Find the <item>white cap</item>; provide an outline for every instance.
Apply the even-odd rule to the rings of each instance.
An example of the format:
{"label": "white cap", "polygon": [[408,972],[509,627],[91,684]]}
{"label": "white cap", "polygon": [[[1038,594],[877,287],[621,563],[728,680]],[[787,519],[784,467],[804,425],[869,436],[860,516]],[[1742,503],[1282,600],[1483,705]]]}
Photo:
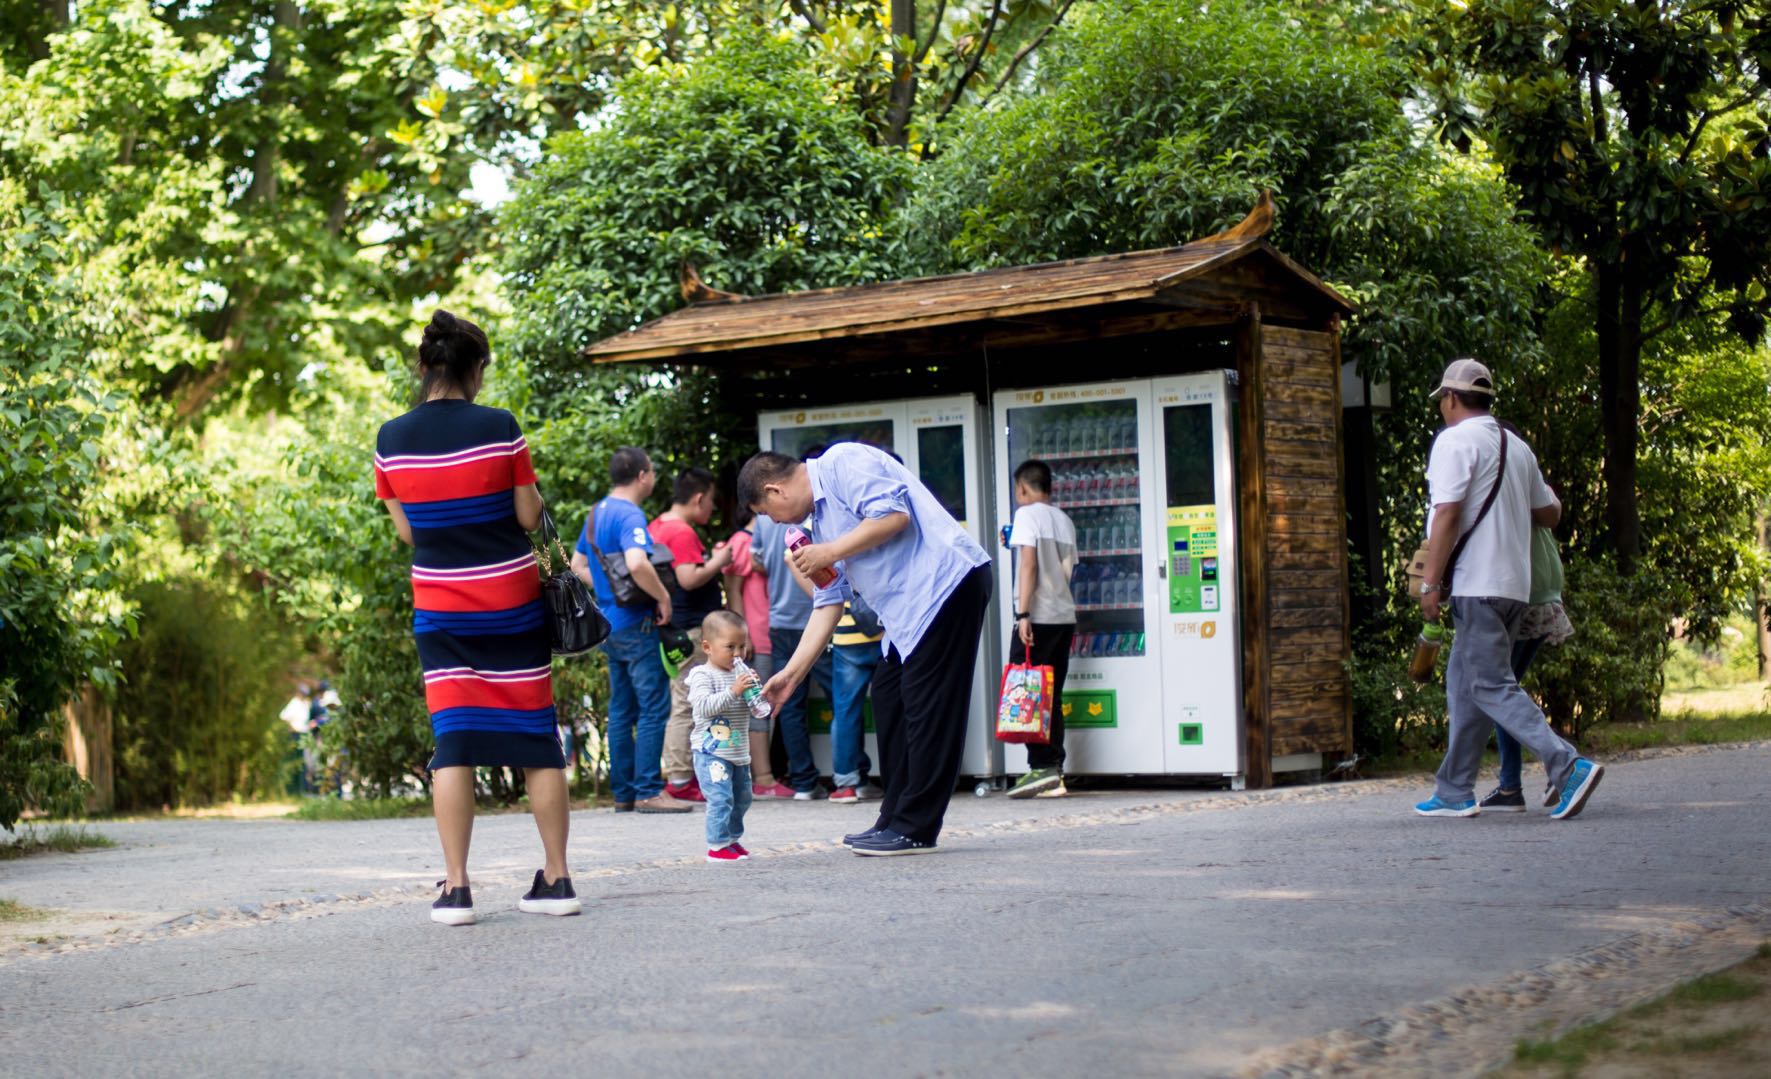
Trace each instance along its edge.
{"label": "white cap", "polygon": [[1462,358],[1452,361],[1445,370],[1439,385],[1429,396],[1434,400],[1449,391],[1455,390],[1487,394],[1491,396],[1495,394],[1493,379],[1489,370],[1483,363],[1471,358]]}

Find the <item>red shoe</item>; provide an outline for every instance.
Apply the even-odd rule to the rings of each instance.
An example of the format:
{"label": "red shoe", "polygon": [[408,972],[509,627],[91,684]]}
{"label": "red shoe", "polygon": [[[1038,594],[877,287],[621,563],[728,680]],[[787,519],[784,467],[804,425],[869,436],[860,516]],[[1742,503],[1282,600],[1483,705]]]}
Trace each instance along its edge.
{"label": "red shoe", "polygon": [[750,856],[750,852],[740,844],[734,843],[730,845],[730,848],[737,851],[741,859],[748,859]]}
{"label": "red shoe", "polygon": [[852,787],[843,787],[832,791],[827,800],[837,803],[854,803],[861,800],[857,790]]}
{"label": "red shoe", "polygon": [[666,785],[665,792],[679,801],[696,802],[705,802],[705,797],[699,787],[697,780],[692,779],[687,783],[681,786]]}
{"label": "red shoe", "polygon": [[777,782],[769,786],[753,785],[753,797],[757,799],[783,799],[790,800],[794,797],[795,791],[781,782]]}
{"label": "red shoe", "polygon": [[742,859],[746,856],[734,844],[718,849],[711,849],[707,851],[707,859],[711,862],[734,862]]}

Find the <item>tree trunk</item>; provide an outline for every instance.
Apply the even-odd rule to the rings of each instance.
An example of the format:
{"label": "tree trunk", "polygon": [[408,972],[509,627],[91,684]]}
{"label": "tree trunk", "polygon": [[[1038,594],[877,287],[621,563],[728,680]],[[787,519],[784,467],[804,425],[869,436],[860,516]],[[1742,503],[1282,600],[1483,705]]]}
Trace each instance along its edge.
{"label": "tree trunk", "polygon": [[113,728],[110,707],[94,686],[88,684],[65,707],[64,748],[67,758],[79,773],[93,788],[88,800],[88,811],[107,812],[115,808],[115,786]]}
{"label": "tree trunk", "polygon": [[1595,268],[1597,299],[1596,331],[1605,458],[1606,511],[1609,539],[1620,574],[1632,575],[1639,549],[1639,515],[1636,497],[1636,460],[1639,437],[1641,326],[1641,291],[1627,267],[1599,262]]}
{"label": "tree trunk", "polygon": [[916,38],[915,0],[891,0],[892,63],[893,77],[886,116],[886,144],[902,148],[908,145],[908,127],[916,95],[917,79],[913,52],[904,51],[906,46],[914,51]]}
{"label": "tree trunk", "polygon": [[[1771,679],[1771,620],[1771,607],[1768,607],[1766,581],[1761,575],[1754,583],[1754,603],[1757,649],[1757,673],[1760,681]],[[1761,511],[1756,521],[1757,539],[1761,551],[1771,550],[1771,532],[1766,513]]]}

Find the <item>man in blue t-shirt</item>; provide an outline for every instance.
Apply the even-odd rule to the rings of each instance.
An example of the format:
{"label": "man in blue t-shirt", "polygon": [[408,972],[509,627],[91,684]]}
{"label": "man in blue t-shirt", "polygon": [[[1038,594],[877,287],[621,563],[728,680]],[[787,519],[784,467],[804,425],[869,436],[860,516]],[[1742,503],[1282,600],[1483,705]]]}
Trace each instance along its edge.
{"label": "man in blue t-shirt", "polygon": [[[573,572],[594,588],[598,603],[610,622],[611,632],[601,646],[608,658],[610,689],[607,738],[612,788],[617,812],[673,813],[690,812],[692,805],[669,796],[663,789],[661,758],[670,705],[669,683],[662,660],[655,626],[669,623],[672,612],[670,595],[648,557],[653,543],[640,504],[652,493],[656,477],[649,457],[643,449],[625,446],[612,456],[609,468],[611,487],[607,496],[595,505],[579,537],[572,560]],[[599,553],[622,558],[634,582],[652,601],[638,606],[617,605]]]}

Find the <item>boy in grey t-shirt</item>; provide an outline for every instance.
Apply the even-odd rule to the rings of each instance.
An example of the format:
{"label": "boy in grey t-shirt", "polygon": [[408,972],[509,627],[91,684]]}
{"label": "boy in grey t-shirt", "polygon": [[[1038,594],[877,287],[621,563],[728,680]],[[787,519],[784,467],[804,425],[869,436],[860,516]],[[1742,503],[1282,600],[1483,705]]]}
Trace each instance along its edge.
{"label": "boy in grey t-shirt", "polygon": [[693,720],[690,742],[694,770],[706,801],[705,833],[708,845],[707,860],[715,862],[744,860],[750,855],[741,844],[744,816],[753,798],[748,737],[750,713],[741,695],[744,689],[757,683],[756,673],[747,669],[741,674],[735,668],[748,646],[748,631],[743,617],[722,609],[708,614],[702,623],[701,647],[707,660],[690,671],[685,682]]}
{"label": "boy in grey t-shirt", "polygon": [[1061,797],[1067,794],[1062,775],[1063,758],[1062,694],[1076,622],[1076,607],[1069,583],[1077,562],[1076,533],[1071,519],[1051,502],[1052,473],[1047,463],[1030,459],[1017,467],[1014,474],[1016,510],[1007,543],[1016,553],[1014,626],[1009,641],[1010,662],[1052,666],[1054,694],[1050,742],[1027,744],[1029,771],[1007,792],[1010,798]]}

